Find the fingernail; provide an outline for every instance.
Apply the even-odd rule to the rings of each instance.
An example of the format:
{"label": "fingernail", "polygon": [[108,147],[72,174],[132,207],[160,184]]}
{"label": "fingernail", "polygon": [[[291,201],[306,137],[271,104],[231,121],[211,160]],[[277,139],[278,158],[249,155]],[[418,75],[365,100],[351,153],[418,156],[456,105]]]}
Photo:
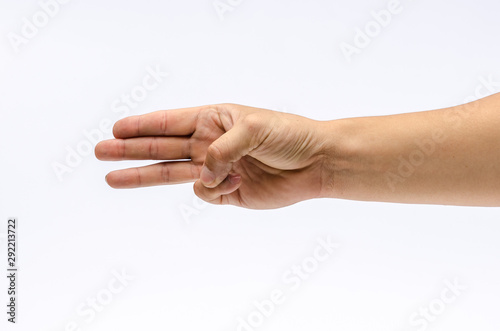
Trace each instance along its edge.
{"label": "fingernail", "polygon": [[208,185],[212,183],[215,179],[215,174],[211,171],[205,166],[203,166],[200,175],[200,179],[204,185]]}
{"label": "fingernail", "polygon": [[241,180],[241,175],[237,174],[231,174],[233,175],[229,175],[229,180],[231,183],[232,184],[238,184]]}

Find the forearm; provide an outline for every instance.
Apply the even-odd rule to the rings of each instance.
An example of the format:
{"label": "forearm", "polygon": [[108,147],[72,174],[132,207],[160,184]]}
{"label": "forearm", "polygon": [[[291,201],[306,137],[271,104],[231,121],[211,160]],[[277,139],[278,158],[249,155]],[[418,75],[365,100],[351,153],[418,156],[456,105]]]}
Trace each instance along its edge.
{"label": "forearm", "polygon": [[359,200],[438,204],[500,206],[500,93],[470,104],[438,110],[387,116],[346,119],[320,123],[321,133],[325,138],[324,153],[324,167],[322,196]]}

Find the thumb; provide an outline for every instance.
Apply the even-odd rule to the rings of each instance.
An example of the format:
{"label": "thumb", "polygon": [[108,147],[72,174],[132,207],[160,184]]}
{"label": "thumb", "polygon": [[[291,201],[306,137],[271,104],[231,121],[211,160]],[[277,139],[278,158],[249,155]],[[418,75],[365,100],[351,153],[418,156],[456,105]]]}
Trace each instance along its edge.
{"label": "thumb", "polygon": [[253,148],[252,144],[253,138],[245,128],[244,125],[237,125],[236,125],[217,139],[208,147],[205,161],[200,174],[200,180],[205,187],[212,188],[221,183],[227,176],[232,168],[233,163],[237,161],[250,152]]}

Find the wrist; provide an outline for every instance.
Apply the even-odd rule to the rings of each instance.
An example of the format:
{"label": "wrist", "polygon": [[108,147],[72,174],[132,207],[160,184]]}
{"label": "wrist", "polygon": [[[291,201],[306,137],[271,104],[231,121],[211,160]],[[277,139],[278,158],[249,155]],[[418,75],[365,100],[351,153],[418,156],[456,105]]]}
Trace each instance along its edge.
{"label": "wrist", "polygon": [[334,198],[364,200],[369,200],[373,198],[363,195],[376,193],[371,189],[367,190],[362,188],[373,184],[372,180],[379,177],[379,173],[383,168],[383,163],[377,155],[382,152],[377,139],[384,133],[380,131],[380,117],[370,118],[349,118],[320,122],[318,131],[323,142],[321,146],[322,180],[321,198]]}
{"label": "wrist", "polygon": [[321,163],[321,187],[320,198],[335,198],[341,195],[342,187],[342,176],[348,169],[347,162],[347,155],[351,154],[347,150],[347,141],[349,136],[346,134],[348,130],[349,124],[347,120],[341,119],[342,120],[319,121],[317,131],[319,138],[319,159]]}

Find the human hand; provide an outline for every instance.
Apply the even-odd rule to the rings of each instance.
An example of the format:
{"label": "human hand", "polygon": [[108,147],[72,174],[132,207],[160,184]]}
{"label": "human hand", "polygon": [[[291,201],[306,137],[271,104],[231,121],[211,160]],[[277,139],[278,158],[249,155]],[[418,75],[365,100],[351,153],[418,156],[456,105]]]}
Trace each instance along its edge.
{"label": "human hand", "polygon": [[320,134],[320,122],[296,115],[232,104],[220,104],[211,106],[159,111],[143,115],[127,117],[118,121],[113,128],[114,139],[100,142],[95,149],[96,157],[101,160],[163,160],[167,161],[142,167],[113,171],[106,176],[107,183],[113,188],[132,188],[158,185],[194,182],[194,193],[202,199],[213,204],[227,204],[256,209],[265,209],[283,207],[303,200],[320,197],[325,180],[323,173],[324,154],[323,149],[324,142]]}

